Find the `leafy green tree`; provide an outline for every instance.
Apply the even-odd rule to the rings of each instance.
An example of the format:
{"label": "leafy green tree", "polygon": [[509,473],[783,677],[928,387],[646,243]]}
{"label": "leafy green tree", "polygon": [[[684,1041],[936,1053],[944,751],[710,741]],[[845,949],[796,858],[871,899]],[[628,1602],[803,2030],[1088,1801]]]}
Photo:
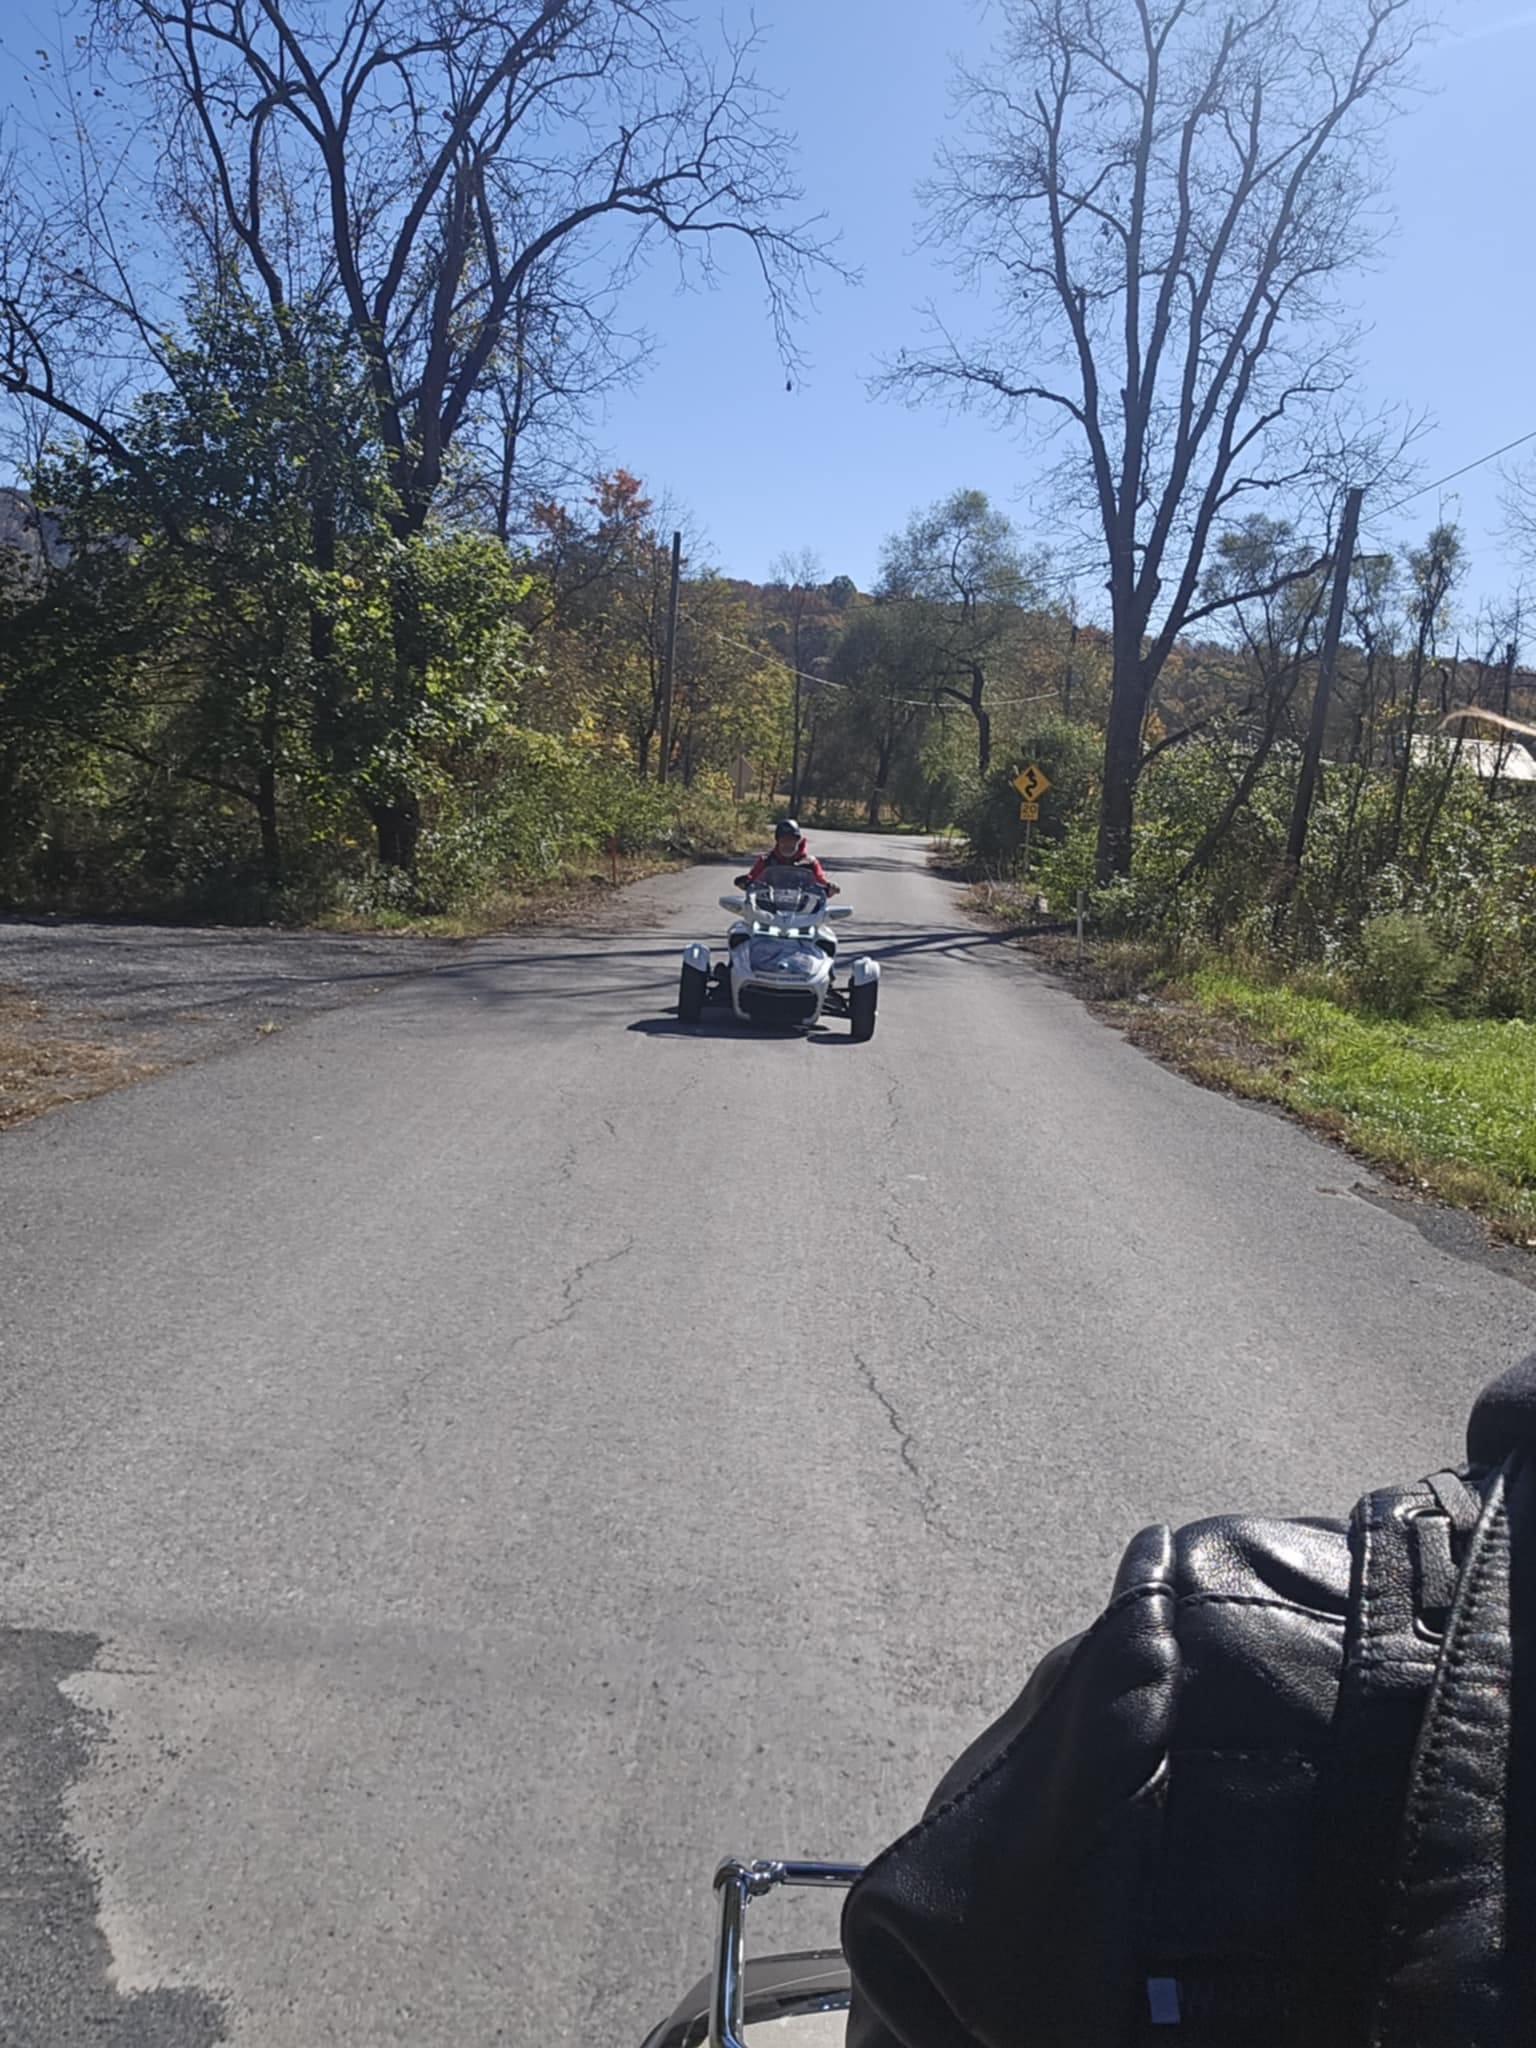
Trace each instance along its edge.
{"label": "leafy green tree", "polygon": [[1011,522],[978,490],[961,489],[911,519],[905,531],[888,539],[883,552],[880,596],[898,608],[905,629],[920,648],[934,694],[963,703],[976,724],[977,775],[985,779],[992,760],[992,711],[986,699],[990,667],[1019,639],[1022,607],[1040,601],[1044,562],[1026,558]]}
{"label": "leafy green tree", "polygon": [[865,795],[865,813],[870,826],[878,826],[890,794],[900,750],[918,737],[920,719],[931,700],[926,647],[908,632],[899,607],[881,604],[855,615],[830,658],[828,678],[841,692],[833,715],[851,743],[852,769]]}
{"label": "leafy green tree", "polygon": [[[230,290],[196,309],[189,346],[167,346],[167,388],[140,396],[109,452],[81,443],[49,460],[39,483],[78,543],[70,570],[56,582],[59,603],[73,604],[80,631],[108,610],[122,622],[116,653],[96,635],[93,708],[75,707],[88,739],[254,812],[267,884],[284,880],[283,793],[330,780],[370,815],[390,861],[414,865],[423,783],[512,709],[521,676],[523,633],[515,614],[527,584],[497,541],[449,534],[393,535],[386,515],[390,495],[361,363],[342,332],[324,346],[313,322],[302,355],[290,348],[284,320]],[[329,532],[324,564],[314,558],[314,507],[324,501]],[[400,620],[413,621],[411,645],[401,647]]]}

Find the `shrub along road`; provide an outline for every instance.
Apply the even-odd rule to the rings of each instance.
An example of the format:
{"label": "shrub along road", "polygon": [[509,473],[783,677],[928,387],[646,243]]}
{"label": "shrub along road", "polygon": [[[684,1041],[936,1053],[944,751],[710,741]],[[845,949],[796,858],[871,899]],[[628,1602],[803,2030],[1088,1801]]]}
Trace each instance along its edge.
{"label": "shrub along road", "polygon": [[[367,1002],[299,1021],[268,1043],[36,1121],[0,1140],[0,1360],[6,1467],[0,1554],[0,1834],[1,2039],[25,2048],[107,2039],[290,2047],[634,2040],[704,1963],[709,1869],[719,1852],[867,1854],[915,1811],[943,1763],[1012,1692],[1041,1648],[1097,1607],[1122,1540],[1147,1521],[1236,1507],[1343,1513],[1360,1489],[1451,1457],[1472,1389],[1536,1343],[1536,1296],[1517,1279],[1439,1249],[1344,1156],[1280,1117],[1196,1088],[1120,1040],[995,934],[966,923],[916,841],[849,836],[824,842],[886,977],[877,1039],[771,1039],[670,1017],[681,942],[720,930],[721,869],[658,878],[633,892],[622,927],[489,940]],[[789,1945],[828,1924],[817,1906],[763,1910],[759,1939]]]}

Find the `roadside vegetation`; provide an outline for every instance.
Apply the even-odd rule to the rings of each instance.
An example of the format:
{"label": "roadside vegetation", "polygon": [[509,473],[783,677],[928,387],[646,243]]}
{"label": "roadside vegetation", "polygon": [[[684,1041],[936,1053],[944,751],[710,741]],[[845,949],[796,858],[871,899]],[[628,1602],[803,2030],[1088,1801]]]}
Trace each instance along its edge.
{"label": "roadside vegetation", "polygon": [[1497,742],[1468,745],[1442,735],[1414,751],[1405,775],[1393,749],[1412,702],[1413,650],[1399,663],[1377,642],[1373,655],[1347,647],[1305,866],[1292,883],[1285,867],[1287,806],[1297,771],[1299,740],[1283,738],[1254,775],[1249,750],[1219,728],[1164,751],[1143,778],[1135,881],[1101,888],[1093,883],[1091,799],[1047,824],[1023,874],[1023,848],[998,844],[985,809],[973,816],[965,849],[977,911],[1002,924],[1041,925],[1086,905],[1089,938],[1080,964],[1074,938],[1027,939],[1144,1045],[1210,1084],[1282,1105],[1412,1186],[1477,1210],[1516,1242],[1536,1243],[1536,783],[1523,779],[1528,755],[1505,728]]}
{"label": "roadside vegetation", "polygon": [[[1024,942],[1070,987],[1139,1046],[1205,1084],[1248,1099],[1275,1103],[1412,1192],[1473,1210],[1510,1242],[1536,1247],[1536,1026],[1524,1017],[1458,1015],[1440,1005],[1416,1006],[1408,1016],[1393,1016],[1362,1000],[1359,982],[1345,972],[1288,969],[1273,958],[1163,942],[1090,939],[1080,960],[1073,938],[1046,936]],[[1011,920],[1004,886],[977,902],[1000,920]]]}

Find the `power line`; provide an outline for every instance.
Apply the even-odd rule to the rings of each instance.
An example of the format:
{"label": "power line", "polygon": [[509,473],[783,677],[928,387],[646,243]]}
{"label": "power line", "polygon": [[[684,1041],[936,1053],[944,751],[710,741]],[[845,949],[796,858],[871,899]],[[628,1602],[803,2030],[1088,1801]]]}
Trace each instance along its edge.
{"label": "power line", "polygon": [[[765,650],[729,634],[689,612],[684,614],[693,625],[709,633],[722,642],[751,654],[760,661],[773,661],[790,676],[820,687],[851,691],[854,686],[837,681],[829,677],[799,670],[782,662]],[[1059,693],[1053,689],[1029,695],[986,699],[983,707],[988,710],[1005,706],[1034,703],[1056,698]],[[928,709],[937,708],[933,698],[898,697],[886,701]]]}
{"label": "power line", "polygon": [[1436,480],[1423,486],[1372,516],[1377,519],[1387,517],[1423,496],[1520,447],[1536,439],[1536,428],[1469,462]]}

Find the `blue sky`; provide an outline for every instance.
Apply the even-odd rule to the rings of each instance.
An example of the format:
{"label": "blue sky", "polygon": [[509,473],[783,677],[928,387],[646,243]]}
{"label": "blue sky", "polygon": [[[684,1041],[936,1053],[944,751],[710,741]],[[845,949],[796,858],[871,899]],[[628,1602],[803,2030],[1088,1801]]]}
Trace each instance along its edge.
{"label": "blue sky", "polygon": [[[981,56],[991,39],[983,11],[957,0],[764,0],[765,76],[785,93],[785,120],[799,135],[805,188],[842,231],[842,252],[865,273],[862,288],[827,287],[806,336],[815,363],[805,383],[788,395],[745,269],[708,297],[678,297],[660,272],[640,287],[635,305],[658,341],[657,358],[637,390],[614,401],[600,433],[611,455],[689,506],[727,572],[761,578],[781,548],[813,547],[828,570],[872,581],[881,538],[911,509],[964,484],[986,490],[1036,539],[1051,535],[1030,501],[1031,453],[983,421],[869,398],[864,381],[881,353],[922,337],[917,307],[930,296],[965,316],[953,282],[915,247],[915,189],[948,122],[949,53]],[[1359,280],[1358,299],[1370,330],[1362,362],[1365,395],[1432,415],[1415,455],[1425,482],[1536,426],[1532,339],[1536,314],[1536,179],[1529,154],[1536,80],[1536,14],[1502,0],[1449,0],[1443,30],[1421,64],[1427,91],[1391,133],[1398,232],[1377,273]],[[1500,477],[1492,465],[1368,532],[1374,546],[1421,535],[1438,510],[1462,520],[1474,560],[1468,596],[1500,594],[1518,573],[1500,548]]]}
{"label": "blue sky", "polygon": [[[963,485],[984,489],[1036,540],[1050,542],[1048,518],[1031,496],[1031,450],[985,422],[870,397],[865,383],[882,354],[921,338],[920,303],[934,297],[962,328],[968,314],[951,279],[915,247],[915,190],[948,123],[951,55],[984,56],[997,18],[962,0],[758,0],[766,41],[759,71],[783,95],[785,123],[798,134],[807,199],[841,234],[841,253],[865,275],[859,288],[828,283],[804,332],[812,367],[788,394],[750,268],[737,261],[714,292],[678,294],[667,262],[639,280],[623,314],[653,332],[657,352],[635,390],[615,396],[596,430],[602,451],[688,510],[713,559],[730,574],[762,578],[780,550],[811,547],[831,573],[873,581],[881,540],[909,511]],[[1416,448],[1421,480],[1433,479],[1536,426],[1531,334],[1536,322],[1536,185],[1529,156],[1536,63],[1536,11],[1511,0],[1448,0],[1442,31],[1421,64],[1427,92],[1392,131],[1397,235],[1376,273],[1358,281],[1361,310],[1370,327],[1362,366],[1365,397],[1428,413],[1432,425]],[[1438,511],[1463,522],[1474,563],[1466,598],[1501,596],[1520,573],[1501,545],[1500,477],[1492,465],[1387,520],[1367,518],[1367,546],[1420,537]],[[3,37],[19,54],[51,11],[46,0],[5,0]],[[747,20],[745,0],[723,0],[729,25]],[[15,77],[0,43],[0,97]]]}

